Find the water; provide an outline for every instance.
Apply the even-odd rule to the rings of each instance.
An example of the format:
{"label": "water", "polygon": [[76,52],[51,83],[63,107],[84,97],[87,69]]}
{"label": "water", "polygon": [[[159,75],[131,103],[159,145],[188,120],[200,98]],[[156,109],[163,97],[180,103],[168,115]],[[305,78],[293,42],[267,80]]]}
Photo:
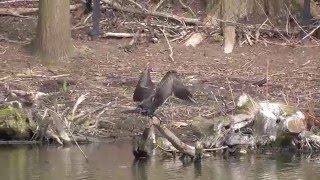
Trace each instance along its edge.
{"label": "water", "polygon": [[67,180],[127,180],[142,180],[183,179],[187,180],[200,179],[198,180],[206,179],[225,180],[234,179],[238,180],[257,179],[297,179],[316,180],[320,179],[320,160],[309,160],[305,157],[295,155],[261,156],[252,156],[232,157],[224,158],[220,156],[213,157],[203,160],[200,164],[188,163],[184,164],[179,160],[164,159],[159,156],[154,157],[147,161],[142,161],[134,162],[133,156],[130,151],[131,147],[129,142],[119,142],[114,144],[94,144],[82,146],[82,148],[89,158],[89,162],[87,162],[79,151],[76,146],[65,148],[61,148],[46,146],[0,146],[0,174],[1,180]]}

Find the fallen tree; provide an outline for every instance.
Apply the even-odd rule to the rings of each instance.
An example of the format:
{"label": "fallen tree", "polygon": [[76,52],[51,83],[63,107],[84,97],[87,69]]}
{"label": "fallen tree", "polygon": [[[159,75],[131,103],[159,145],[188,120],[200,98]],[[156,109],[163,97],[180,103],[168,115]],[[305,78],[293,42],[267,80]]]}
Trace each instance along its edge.
{"label": "fallen tree", "polygon": [[152,119],[153,124],[158,130],[168,141],[167,143],[161,136],[161,140],[157,141],[160,148],[163,152],[177,153],[198,159],[208,155],[207,152],[222,150],[225,154],[253,151],[258,151],[262,149],[268,149],[269,145],[273,144],[273,150],[276,146],[278,149],[290,147],[298,151],[307,152],[320,150],[320,137],[307,129],[306,115],[294,107],[280,103],[275,103],[267,101],[256,101],[245,93],[238,98],[235,111],[236,115],[231,115],[221,116],[210,120],[200,117],[196,118],[192,123],[192,129],[198,140],[194,146],[188,145],[180,140],[180,139],[156,118]]}
{"label": "fallen tree", "polygon": [[[0,15],[9,15],[21,17],[26,17],[23,15],[31,14],[29,13],[34,13],[38,11],[38,8],[28,8],[24,7],[22,8],[0,8]],[[77,4],[73,5],[70,5],[70,10],[74,10],[82,6],[81,4]]]}

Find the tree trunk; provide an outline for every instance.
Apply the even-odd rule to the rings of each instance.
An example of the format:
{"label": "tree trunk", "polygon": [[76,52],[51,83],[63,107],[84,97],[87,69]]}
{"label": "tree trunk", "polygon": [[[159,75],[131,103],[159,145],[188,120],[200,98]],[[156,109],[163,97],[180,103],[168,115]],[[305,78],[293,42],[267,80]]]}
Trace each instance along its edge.
{"label": "tree trunk", "polygon": [[69,0],[40,0],[39,5],[38,20],[36,32],[36,37],[33,42],[33,51],[35,55],[41,59],[44,63],[49,64],[59,60],[63,60],[71,56],[74,51],[71,38],[70,9],[70,4]]}
{"label": "tree trunk", "polygon": [[227,53],[231,53],[233,50],[236,40],[236,35],[235,30],[236,30],[233,24],[227,23],[221,23],[216,20],[221,18],[224,22],[228,21],[227,22],[233,21],[231,22],[237,22],[239,18],[243,18],[252,13],[253,9],[253,0],[236,0],[238,1],[230,0],[207,0],[207,16],[206,21],[207,24],[218,25],[220,26],[223,32],[224,38],[224,52]]}

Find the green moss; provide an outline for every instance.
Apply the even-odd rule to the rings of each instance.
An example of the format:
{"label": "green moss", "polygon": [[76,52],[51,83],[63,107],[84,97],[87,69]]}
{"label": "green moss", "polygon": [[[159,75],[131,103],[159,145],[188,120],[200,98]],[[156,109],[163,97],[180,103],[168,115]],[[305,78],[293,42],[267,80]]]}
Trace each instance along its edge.
{"label": "green moss", "polygon": [[276,147],[287,147],[291,145],[292,140],[292,136],[291,136],[287,134],[283,133],[283,134],[277,136],[275,143],[274,143]]}
{"label": "green moss", "polygon": [[175,151],[177,150],[172,146],[172,145],[166,138],[160,137],[158,138],[157,138],[156,142],[157,146],[158,146],[162,149],[170,151],[170,150]]}
{"label": "green moss", "polygon": [[3,134],[10,136],[23,137],[29,131],[30,127],[28,123],[26,121],[26,115],[18,110],[18,109],[10,107],[6,107],[2,109],[0,109],[0,133]]}
{"label": "green moss", "polygon": [[224,40],[224,36],[223,36],[219,34],[216,34],[212,36],[212,37],[215,42],[223,42]]}
{"label": "green moss", "polygon": [[290,116],[296,113],[297,111],[297,109],[295,107],[287,105],[282,105],[280,106],[282,110],[285,114],[286,116]]}
{"label": "green moss", "polygon": [[247,101],[241,106],[237,106],[236,109],[236,114],[250,114],[251,112],[254,108],[254,101],[249,97]]}
{"label": "green moss", "polygon": [[224,117],[223,117],[222,121],[222,125],[225,126],[229,126],[232,122],[232,120],[230,116],[226,116]]}
{"label": "green moss", "polygon": [[191,126],[193,132],[196,136],[201,137],[207,136],[213,134],[216,122],[211,120],[206,119],[200,116],[198,116],[191,119],[193,120]]}

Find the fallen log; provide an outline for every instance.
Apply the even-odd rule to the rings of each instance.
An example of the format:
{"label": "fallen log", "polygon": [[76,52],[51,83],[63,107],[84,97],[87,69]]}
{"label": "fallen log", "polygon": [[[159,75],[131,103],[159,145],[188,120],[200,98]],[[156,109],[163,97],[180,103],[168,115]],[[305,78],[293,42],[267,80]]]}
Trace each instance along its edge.
{"label": "fallen log", "polygon": [[[105,37],[105,38],[109,37],[122,38],[130,38],[135,37],[136,34],[134,33],[117,33],[111,32],[107,32],[103,34],[102,33],[101,37]],[[138,36],[142,37],[146,37],[146,34],[141,34]]]}
{"label": "fallen log", "polygon": [[57,133],[60,139],[62,140],[63,144],[70,144],[71,142],[71,140],[69,136],[64,127],[64,124],[61,122],[65,120],[61,118],[57,113],[52,110],[48,109],[50,110],[48,111],[53,120],[52,121],[52,125],[51,123],[52,127],[51,128],[55,130]]}
{"label": "fallen log", "polygon": [[[22,17],[26,17],[22,15],[33,13],[38,11],[38,8],[0,8],[0,15],[8,15]],[[73,5],[70,5],[70,10],[74,10],[82,6],[82,4],[77,4]]]}
{"label": "fallen log", "polygon": [[191,157],[195,157],[195,147],[188,145],[183,142],[173,133],[168,129],[165,125],[161,124],[160,123],[159,119],[158,119],[154,117],[152,120],[153,122],[153,124],[164,137],[168,139],[174,147],[182,153]]}
{"label": "fallen log", "polygon": [[14,107],[10,105],[2,105],[0,108],[0,129],[1,139],[12,140],[12,139],[19,140],[26,140],[30,139],[30,133],[36,127],[31,127],[29,123],[28,124],[27,116],[23,111],[17,107]]}
{"label": "fallen log", "polygon": [[7,0],[9,1],[4,1],[0,2],[0,4],[7,4],[19,2],[37,2],[40,0]]}

